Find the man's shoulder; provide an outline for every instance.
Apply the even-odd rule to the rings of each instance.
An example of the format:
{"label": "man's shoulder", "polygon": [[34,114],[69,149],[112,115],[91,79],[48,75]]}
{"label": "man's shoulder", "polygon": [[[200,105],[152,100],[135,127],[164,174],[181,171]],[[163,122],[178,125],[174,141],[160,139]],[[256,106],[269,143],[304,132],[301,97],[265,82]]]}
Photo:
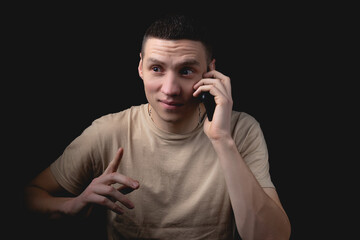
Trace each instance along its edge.
{"label": "man's shoulder", "polygon": [[254,134],[256,135],[262,131],[260,125],[260,124],[256,118],[250,114],[245,112],[233,111],[232,114],[231,127],[233,135],[234,133],[234,138],[243,138],[250,135]]}
{"label": "man's shoulder", "polygon": [[253,116],[246,112],[241,111],[237,111],[233,110],[232,113],[232,125],[236,125],[240,124],[251,125],[258,124],[258,121]]}
{"label": "man's shoulder", "polygon": [[122,110],[118,112],[109,113],[102,116],[93,121],[95,122],[93,123],[106,123],[117,122],[123,120],[129,120],[129,117],[134,117],[139,114],[140,114],[143,109],[145,105],[146,104],[140,104],[142,105],[132,106],[130,107]]}
{"label": "man's shoulder", "polygon": [[134,123],[134,121],[138,121],[142,119],[140,116],[144,110],[142,110],[146,107],[144,103],[140,105],[134,106],[124,109],[118,112],[110,113],[104,115],[96,119],[92,122],[92,126],[99,128],[106,129],[114,129],[112,128],[117,127],[119,128],[128,126],[129,123]]}

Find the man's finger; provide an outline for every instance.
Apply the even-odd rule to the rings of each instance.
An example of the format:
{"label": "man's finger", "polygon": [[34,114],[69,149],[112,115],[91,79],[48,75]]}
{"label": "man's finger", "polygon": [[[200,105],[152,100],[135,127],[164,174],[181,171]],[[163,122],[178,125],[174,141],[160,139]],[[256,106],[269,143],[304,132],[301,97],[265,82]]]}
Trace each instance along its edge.
{"label": "man's finger", "polygon": [[223,74],[220,72],[214,70],[214,71],[207,72],[203,74],[203,77],[206,78],[212,78],[219,79],[225,87],[229,95],[231,96],[231,79],[227,76]]}
{"label": "man's finger", "polygon": [[135,190],[135,188],[129,187],[125,185],[123,185],[118,188],[117,189],[119,192],[125,195],[130,193]]}
{"label": "man's finger", "polygon": [[104,174],[113,173],[111,172],[116,172],[119,166],[121,159],[123,155],[123,148],[119,148],[119,149],[116,154],[114,159],[110,162],[108,166],[104,172]]}
{"label": "man's finger", "polygon": [[139,182],[127,176],[121,174],[117,172],[112,172],[114,173],[104,174],[98,182],[102,184],[109,185],[118,183],[119,184],[125,185],[132,188],[136,189],[139,188]]}
{"label": "man's finger", "polygon": [[124,215],[124,210],[117,204],[109,199],[107,197],[95,194],[91,197],[92,202],[93,202],[100,205],[104,206],[118,214],[122,215],[123,213]]}
{"label": "man's finger", "polygon": [[94,193],[100,196],[103,196],[107,198],[105,199],[103,198],[104,203],[108,203],[107,199],[114,202],[118,201],[128,208],[130,209],[134,208],[134,204],[125,196],[112,186],[96,186],[94,189]]}

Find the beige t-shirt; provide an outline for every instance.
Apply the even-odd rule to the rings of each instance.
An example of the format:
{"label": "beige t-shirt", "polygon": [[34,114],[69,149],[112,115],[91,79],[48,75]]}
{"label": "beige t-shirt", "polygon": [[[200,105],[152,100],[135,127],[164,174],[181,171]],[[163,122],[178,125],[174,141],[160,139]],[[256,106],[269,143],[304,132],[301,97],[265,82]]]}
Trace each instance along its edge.
{"label": "beige t-shirt", "polygon": [[[109,239],[203,239],[210,240],[233,239],[235,223],[223,173],[216,154],[209,140],[203,131],[203,123],[191,132],[187,134],[174,134],[162,131],[155,126],[148,114],[148,104],[142,104],[117,113],[106,115],[96,120],[78,137],[66,148],[64,152],[51,166],[51,170],[60,185],[70,192],[77,195],[85,189],[92,179],[100,175],[114,157],[119,147],[124,147],[124,153],[118,171],[123,174],[139,181],[140,188],[127,195],[136,207],[130,210],[125,207],[125,214],[118,215],[108,210],[108,229]],[[257,121],[246,113],[233,111],[231,122],[232,134],[241,155],[262,187],[274,187],[270,179],[267,149],[263,134]]]}

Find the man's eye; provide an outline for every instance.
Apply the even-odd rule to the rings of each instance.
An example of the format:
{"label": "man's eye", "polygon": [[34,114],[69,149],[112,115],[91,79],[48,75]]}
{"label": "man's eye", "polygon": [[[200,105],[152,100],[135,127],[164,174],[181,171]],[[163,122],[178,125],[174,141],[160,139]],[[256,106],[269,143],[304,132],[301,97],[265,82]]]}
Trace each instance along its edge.
{"label": "man's eye", "polygon": [[161,71],[160,67],[156,66],[154,66],[153,68],[152,66],[152,71],[156,72],[160,72]]}
{"label": "man's eye", "polygon": [[188,68],[185,68],[181,70],[180,73],[182,75],[189,75],[193,73],[193,71],[192,70]]}

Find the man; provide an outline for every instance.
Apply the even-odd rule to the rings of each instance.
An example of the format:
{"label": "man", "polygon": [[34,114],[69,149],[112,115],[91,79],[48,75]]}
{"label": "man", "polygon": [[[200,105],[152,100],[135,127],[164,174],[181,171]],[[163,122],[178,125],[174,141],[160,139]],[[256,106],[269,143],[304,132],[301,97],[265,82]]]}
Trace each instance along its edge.
{"label": "man", "polygon": [[[94,205],[103,205],[107,210],[107,231],[109,239],[233,239],[236,229],[243,239],[289,239],[290,231],[290,224],[270,177],[266,144],[258,122],[247,113],[232,111],[232,102],[230,78],[215,70],[215,59],[213,59],[211,46],[203,29],[196,21],[185,16],[174,15],[158,20],[149,27],[144,36],[138,69],[139,74],[143,81],[148,103],[132,107],[118,113],[106,115],[96,120],[66,148],[63,154],[48,168],[38,175],[26,188],[26,198],[29,209],[47,215],[51,218],[66,216],[89,215]],[[216,105],[212,120],[208,118],[206,109],[199,99],[202,92],[209,92],[214,98]],[[72,197],[58,197],[64,190],[75,195]]]}

